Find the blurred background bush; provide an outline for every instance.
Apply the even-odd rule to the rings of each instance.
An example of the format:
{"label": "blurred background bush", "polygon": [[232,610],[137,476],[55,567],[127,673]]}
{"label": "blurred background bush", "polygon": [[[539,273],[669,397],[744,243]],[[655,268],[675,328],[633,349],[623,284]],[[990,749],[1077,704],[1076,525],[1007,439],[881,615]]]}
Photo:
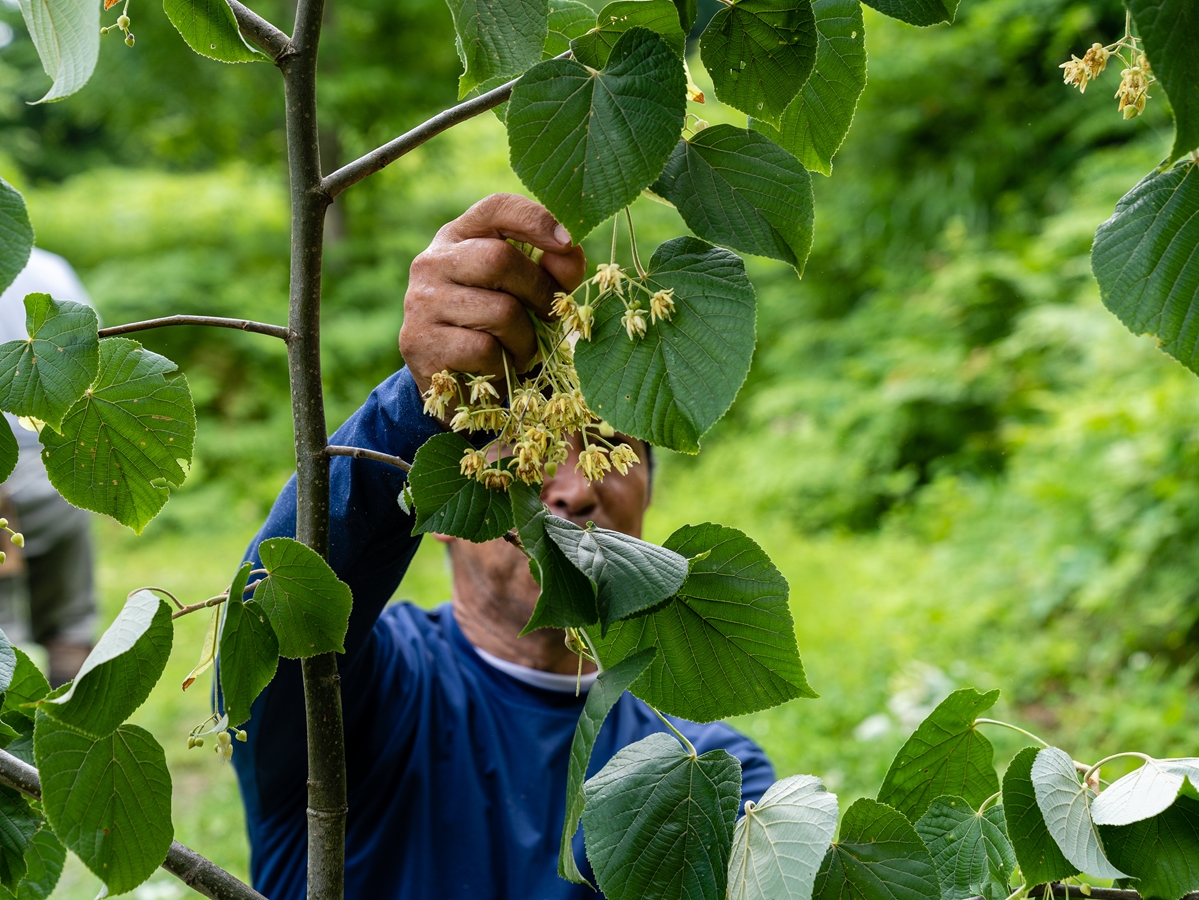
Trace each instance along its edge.
{"label": "blurred background bush", "polygon": [[[1146,340],[1132,337],[1100,304],[1087,259],[1093,231],[1127,190],[1163,156],[1172,132],[1164,97],[1155,97],[1145,118],[1123,122],[1103,81],[1082,97],[1062,85],[1058,63],[1094,42],[1119,38],[1125,17],[1118,0],[964,0],[955,26],[917,30],[866,11],[869,84],[831,179],[816,175],[816,244],[802,281],[783,265],[748,260],[759,299],[759,348],[749,380],[697,459],[669,456],[662,464],[648,535],[659,540],[684,521],[718,520],[742,528],[765,545],[789,579],[801,649],[820,700],[796,702],[737,722],[769,749],[781,773],[815,772],[846,802],[876,791],[892,754],[929,708],[957,686],[1002,687],[999,713],[1086,757],[1133,748],[1161,755],[1195,755],[1199,732],[1195,665],[1199,628],[1199,383]],[[0,173],[26,192],[39,242],[75,264],[108,324],[179,312],[285,320],[288,244],[280,80],[267,64],[223,66],[191,54],[155,5],[133,1],[134,50],[107,38],[93,83],[64,103],[29,107],[47,83],[17,13],[4,8],[0,55]],[[187,372],[201,417],[196,460],[187,483],[140,539],[98,521],[106,614],[110,618],[133,586],[162,583],[191,602],[219,592],[293,464],[283,347],[261,337],[217,330],[169,329],[143,338]],[[488,114],[438,139],[338,199],[328,225],[323,336],[331,429],[401,362],[395,344],[409,264],[439,226],[489,191],[522,189],[508,168],[503,126]],[[448,10],[440,0],[357,0],[329,5],[321,75],[322,151],[328,171],[455,101],[458,67]],[[245,874],[246,850],[233,775],[213,754],[183,750],[188,728],[208,715],[205,694],[181,694],[167,677],[137,716],[166,744],[175,779],[177,837]],[[448,577],[436,547],[425,546],[399,594],[429,605],[448,598]],[[635,210],[643,251],[685,230],[672,210],[641,200]],[[181,680],[195,659],[205,622],[182,619],[170,672]],[[91,898],[96,885],[74,864],[55,896]],[[184,889],[164,876],[138,889],[141,900],[184,896]],[[1014,734],[994,734],[1001,763],[1023,744]],[[273,0],[259,10],[282,25],[292,10]],[[587,246],[600,259],[610,233],[601,230]]]}

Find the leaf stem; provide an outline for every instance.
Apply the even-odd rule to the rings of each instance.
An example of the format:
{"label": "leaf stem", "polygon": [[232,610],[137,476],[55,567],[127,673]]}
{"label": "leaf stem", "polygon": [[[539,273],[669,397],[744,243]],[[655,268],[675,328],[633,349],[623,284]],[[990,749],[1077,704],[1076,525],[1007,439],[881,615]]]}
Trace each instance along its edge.
{"label": "leaf stem", "polygon": [[128,594],[127,599],[139,590],[145,590],[164,594],[172,600],[178,609],[184,609],[183,605],[171,591],[161,587],[151,585],[136,589]]}
{"label": "leaf stem", "polygon": [[1143,753],[1135,751],[1129,751],[1111,755],[1090,766],[1085,772],[1083,780],[1088,784],[1093,776],[1105,764],[1116,759],[1123,758],[1137,758],[1141,759],[1145,762],[1154,762],[1153,757]]}
{"label": "leaf stem", "polygon": [[661,712],[651,705],[647,705],[667,727],[682,744],[692,758],[696,758],[698,755],[693,745]]}
{"label": "leaf stem", "polygon": [[605,670],[594,642],[584,627],[578,627],[577,630],[586,644],[597,667],[597,670],[601,673]]}
{"label": "leaf stem", "polygon": [[617,256],[617,246],[619,219],[619,216],[613,216],[613,228],[611,245],[610,264],[615,264]]}
{"label": "leaf stem", "polygon": [[987,724],[1001,726],[1025,735],[1038,743],[1044,748],[1048,748],[1050,744],[1038,736],[1028,731],[1013,724],[998,720],[987,718],[976,718],[974,725]]}
{"label": "leaf stem", "polygon": [[978,810],[978,814],[981,815],[993,801],[999,800],[1002,796],[1002,791],[999,791],[994,794],[983,801]]}
{"label": "leaf stem", "polygon": [[629,207],[625,207],[624,211],[630,234],[630,242],[633,262],[639,276],[642,280],[646,279],[647,274],[641,263],[636,238],[631,212]]}

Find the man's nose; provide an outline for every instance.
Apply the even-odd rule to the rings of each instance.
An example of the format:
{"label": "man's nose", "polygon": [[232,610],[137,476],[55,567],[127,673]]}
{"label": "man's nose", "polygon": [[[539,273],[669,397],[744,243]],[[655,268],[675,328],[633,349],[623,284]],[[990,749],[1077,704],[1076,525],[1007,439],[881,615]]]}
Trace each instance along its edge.
{"label": "man's nose", "polygon": [[580,525],[585,524],[589,517],[593,515],[600,501],[593,485],[579,472],[575,471],[574,464],[577,460],[576,454],[572,454],[572,458],[561,464],[555,477],[546,481],[542,491],[542,500],[554,515],[571,520]]}

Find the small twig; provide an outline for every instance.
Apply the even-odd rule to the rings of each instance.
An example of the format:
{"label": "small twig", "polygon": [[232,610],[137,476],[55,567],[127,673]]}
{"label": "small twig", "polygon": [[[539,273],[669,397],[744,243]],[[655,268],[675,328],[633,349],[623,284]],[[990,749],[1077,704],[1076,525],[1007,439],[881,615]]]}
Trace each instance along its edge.
{"label": "small twig", "polygon": [[[209,860],[175,840],[161,867],[178,877],[192,889],[213,900],[267,900],[263,896]],[[42,794],[39,774],[36,769],[6,751],[0,750],[0,782],[34,799],[40,800]]]}
{"label": "small twig", "polygon": [[172,619],[177,619],[181,617],[200,610],[216,606],[227,601],[229,595],[225,593],[204,601],[186,606],[182,606],[178,611],[172,614]]}
{"label": "small twig", "polygon": [[388,464],[406,471],[411,470],[411,464],[399,457],[377,451],[362,448],[334,445],[330,445],[325,447],[325,454],[329,456],[343,456],[360,459],[367,459]]}
{"label": "small twig", "polygon": [[[326,176],[322,179],[321,188],[330,198],[335,197],[347,188],[382,169],[417,147],[450,128],[500,105],[508,100],[518,78],[476,97],[468,100],[440,113],[418,126]],[[566,59],[571,57],[571,52],[567,51],[554,59]]]}
{"label": "small twig", "polygon": [[516,529],[514,528],[506,532],[501,538],[523,552],[526,552],[523,544]]}
{"label": "small twig", "polygon": [[236,0],[228,0],[230,6],[233,11],[241,32],[251,41],[267,53],[273,61],[277,61],[290,46],[290,39],[285,33],[268,21]]}
{"label": "small twig", "polygon": [[229,328],[276,337],[286,342],[290,337],[290,331],[285,327],[241,319],[205,316],[177,315],[108,327],[99,330],[99,338],[110,337],[161,327],[178,326],[205,326]]}

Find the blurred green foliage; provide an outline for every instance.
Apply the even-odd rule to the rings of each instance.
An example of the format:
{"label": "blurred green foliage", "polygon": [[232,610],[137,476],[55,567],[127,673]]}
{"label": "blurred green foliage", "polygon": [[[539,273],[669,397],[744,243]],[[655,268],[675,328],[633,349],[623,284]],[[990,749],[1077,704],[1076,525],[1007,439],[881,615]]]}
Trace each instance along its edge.
{"label": "blurred green foliage", "polygon": [[[663,458],[647,535],[659,541],[684,521],[725,521],[760,540],[790,580],[801,650],[819,701],[797,701],[739,722],[767,746],[782,773],[816,772],[847,800],[876,791],[891,756],[924,711],[957,685],[1003,688],[1000,713],[1066,745],[1078,759],[1135,747],[1159,755],[1194,755],[1199,733],[1199,699],[1193,682],[1199,631],[1199,384],[1146,340],[1132,337],[1100,304],[1087,259],[1093,230],[1168,147],[1172,129],[1164,97],[1154,97],[1144,118],[1123,122],[1111,97],[1118,76],[1108,75],[1082,96],[1062,85],[1058,63],[1094,42],[1118,39],[1125,21],[1119,0],[969,0],[954,26],[915,30],[866,10],[869,84],[831,180],[817,175],[816,245],[801,282],[787,266],[749,260],[760,303],[758,357],[737,402],[696,458]],[[81,272],[107,324],[179,312],[285,320],[288,235],[279,81],[268,65],[222,66],[190,54],[156,5],[132,2],[136,49],[107,40],[93,84],[60,105],[25,107],[46,85],[18,16],[5,12],[17,39],[0,53],[0,172],[26,191],[40,246],[66,255]],[[293,465],[283,346],[259,336],[207,329],[166,329],[143,337],[187,372],[201,416],[196,461],[188,482],[136,546],[114,528],[102,529],[108,613],[138,582],[181,583],[197,601],[217,590]],[[440,226],[489,191],[522,189],[508,167],[503,126],[489,114],[439,138],[338,198],[328,230],[323,335],[330,429],[401,363],[395,344],[409,264]],[[331,4],[320,93],[325,166],[343,163],[453,101],[458,70],[448,11],[439,0]],[[426,545],[400,593],[431,605],[449,594],[439,548]],[[161,686],[144,713],[184,737],[206,702]],[[674,211],[642,199],[634,209],[642,251],[685,231]],[[222,809],[221,838],[202,815],[180,829],[199,843],[227,840],[231,811]],[[199,790],[218,761],[180,756],[181,782]],[[607,259],[607,226],[586,243],[592,260]],[[1022,745],[1014,736],[995,734],[1001,760]],[[282,25],[290,13],[277,1],[260,9]],[[197,570],[186,553],[210,560]]]}

